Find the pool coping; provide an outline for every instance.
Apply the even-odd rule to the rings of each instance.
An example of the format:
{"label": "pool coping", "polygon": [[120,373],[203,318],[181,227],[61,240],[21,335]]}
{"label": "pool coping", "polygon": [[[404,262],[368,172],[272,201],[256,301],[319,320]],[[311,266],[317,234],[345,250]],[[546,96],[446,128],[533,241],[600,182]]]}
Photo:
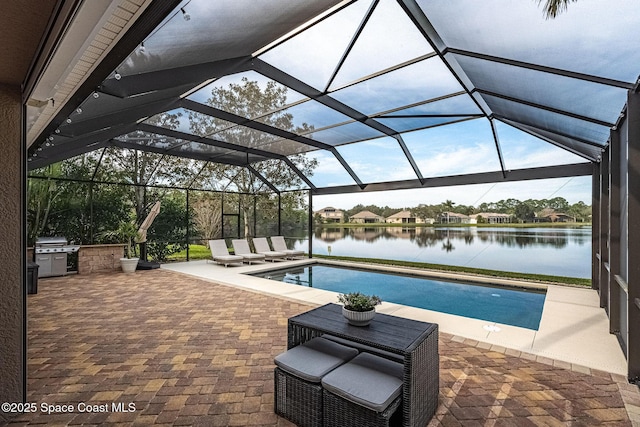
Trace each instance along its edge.
{"label": "pool coping", "polygon": [[599,297],[596,290],[499,278],[492,278],[448,272],[420,271],[416,269],[320,259],[304,259],[251,265],[225,267],[204,260],[161,265],[166,269],[196,276],[213,282],[316,305],[337,301],[337,293],[252,276],[245,274],[311,264],[337,265],[443,279],[527,288],[546,289],[547,294],[539,329],[535,331],[529,329],[463,317],[386,302],[377,308],[379,312],[439,324],[440,331],[466,343],[478,343],[477,346],[509,354],[518,354],[525,358],[581,372],[585,372],[593,369],[626,376],[627,368],[626,360],[615,335],[609,334],[609,322],[605,311],[599,307]]}
{"label": "pool coping", "polygon": [[[336,260],[320,259],[307,260],[309,264],[319,264],[339,266],[349,268],[371,270],[385,272],[392,272],[407,276],[421,277],[439,279],[446,279],[447,281],[464,282],[471,282],[477,284],[484,284],[504,286],[526,289],[546,290],[551,283],[543,282],[535,282],[524,280],[495,277],[484,276],[466,273],[458,273],[424,269],[416,267],[408,267],[357,262]],[[261,271],[268,271],[276,269],[282,269],[287,267],[276,268],[271,266],[262,270],[257,269],[252,273],[257,273]]]}

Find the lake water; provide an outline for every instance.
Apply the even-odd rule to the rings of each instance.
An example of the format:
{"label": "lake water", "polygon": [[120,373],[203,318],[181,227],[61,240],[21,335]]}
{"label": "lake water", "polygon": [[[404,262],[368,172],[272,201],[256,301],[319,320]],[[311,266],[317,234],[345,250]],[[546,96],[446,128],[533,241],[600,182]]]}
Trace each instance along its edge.
{"label": "lake water", "polygon": [[[399,260],[538,274],[585,278],[591,278],[591,226],[574,228],[555,228],[547,227],[525,228],[487,227],[391,227],[335,228],[319,228],[315,230],[312,241],[314,254]],[[307,251],[309,245],[306,239],[296,241],[296,248]]]}

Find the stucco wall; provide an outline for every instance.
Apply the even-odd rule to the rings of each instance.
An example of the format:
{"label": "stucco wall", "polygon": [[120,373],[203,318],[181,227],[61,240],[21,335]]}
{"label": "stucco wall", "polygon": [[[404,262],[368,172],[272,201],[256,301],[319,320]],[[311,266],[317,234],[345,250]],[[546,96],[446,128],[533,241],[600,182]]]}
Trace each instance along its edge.
{"label": "stucco wall", "polygon": [[[22,223],[21,178],[22,174],[21,161],[20,120],[21,111],[20,96],[20,88],[0,85],[0,184],[0,235],[3,243],[0,248],[0,402],[20,402],[23,398],[23,362],[23,276],[24,248],[22,240]],[[7,415],[0,411],[0,422]]]}

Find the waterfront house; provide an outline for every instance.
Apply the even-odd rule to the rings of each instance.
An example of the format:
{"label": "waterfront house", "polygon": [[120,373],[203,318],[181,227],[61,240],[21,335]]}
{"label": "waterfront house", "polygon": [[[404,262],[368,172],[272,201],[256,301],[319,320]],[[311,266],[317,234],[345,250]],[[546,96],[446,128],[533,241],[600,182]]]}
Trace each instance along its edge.
{"label": "waterfront house", "polygon": [[538,217],[539,222],[575,222],[575,217],[573,217],[564,213],[558,212],[554,212],[546,214]]}
{"label": "waterfront house", "polygon": [[343,222],[344,214],[342,210],[332,207],[326,207],[314,212],[315,215],[319,215],[322,218],[323,222],[335,223],[339,223]]}
{"label": "waterfront house", "polygon": [[[409,224],[413,223],[417,224],[424,223],[426,222],[424,220],[413,215],[411,211],[407,210],[403,210],[386,218],[386,223],[401,224]],[[432,218],[430,223],[433,223],[434,221]]]}
{"label": "waterfront house", "polygon": [[576,218],[569,215],[561,212],[556,212],[554,209],[548,208],[536,213],[536,217],[534,218],[534,222],[575,222]]}
{"label": "waterfront house", "polygon": [[381,223],[385,222],[385,218],[372,212],[365,210],[358,213],[354,215],[349,217],[350,222],[357,223]]}
{"label": "waterfront house", "polygon": [[470,217],[466,215],[453,212],[444,212],[439,215],[438,220],[439,223],[459,223],[466,224],[470,223]]}
{"label": "waterfront house", "polygon": [[509,223],[513,222],[513,215],[509,214],[490,212],[484,212],[480,213],[469,215],[471,224],[483,223],[496,224],[505,223]]}

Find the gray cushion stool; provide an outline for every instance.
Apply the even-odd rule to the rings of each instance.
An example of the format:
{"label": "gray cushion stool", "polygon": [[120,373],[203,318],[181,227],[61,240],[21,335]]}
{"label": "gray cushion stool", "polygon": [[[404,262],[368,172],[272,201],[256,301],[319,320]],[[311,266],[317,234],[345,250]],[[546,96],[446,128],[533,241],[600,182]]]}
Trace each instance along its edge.
{"label": "gray cushion stool", "polygon": [[388,426],[401,423],[401,411],[396,411],[402,402],[403,365],[399,363],[368,353],[361,353],[349,362],[337,368],[324,376],[321,382],[323,389],[323,417],[325,426],[345,427],[352,426]]}
{"label": "gray cushion stool", "polygon": [[318,337],[278,355],[274,360],[276,367],[274,373],[275,390],[274,403],[274,412],[300,426],[323,426],[323,400],[321,380],[326,374],[355,357],[359,352],[355,349]]}

